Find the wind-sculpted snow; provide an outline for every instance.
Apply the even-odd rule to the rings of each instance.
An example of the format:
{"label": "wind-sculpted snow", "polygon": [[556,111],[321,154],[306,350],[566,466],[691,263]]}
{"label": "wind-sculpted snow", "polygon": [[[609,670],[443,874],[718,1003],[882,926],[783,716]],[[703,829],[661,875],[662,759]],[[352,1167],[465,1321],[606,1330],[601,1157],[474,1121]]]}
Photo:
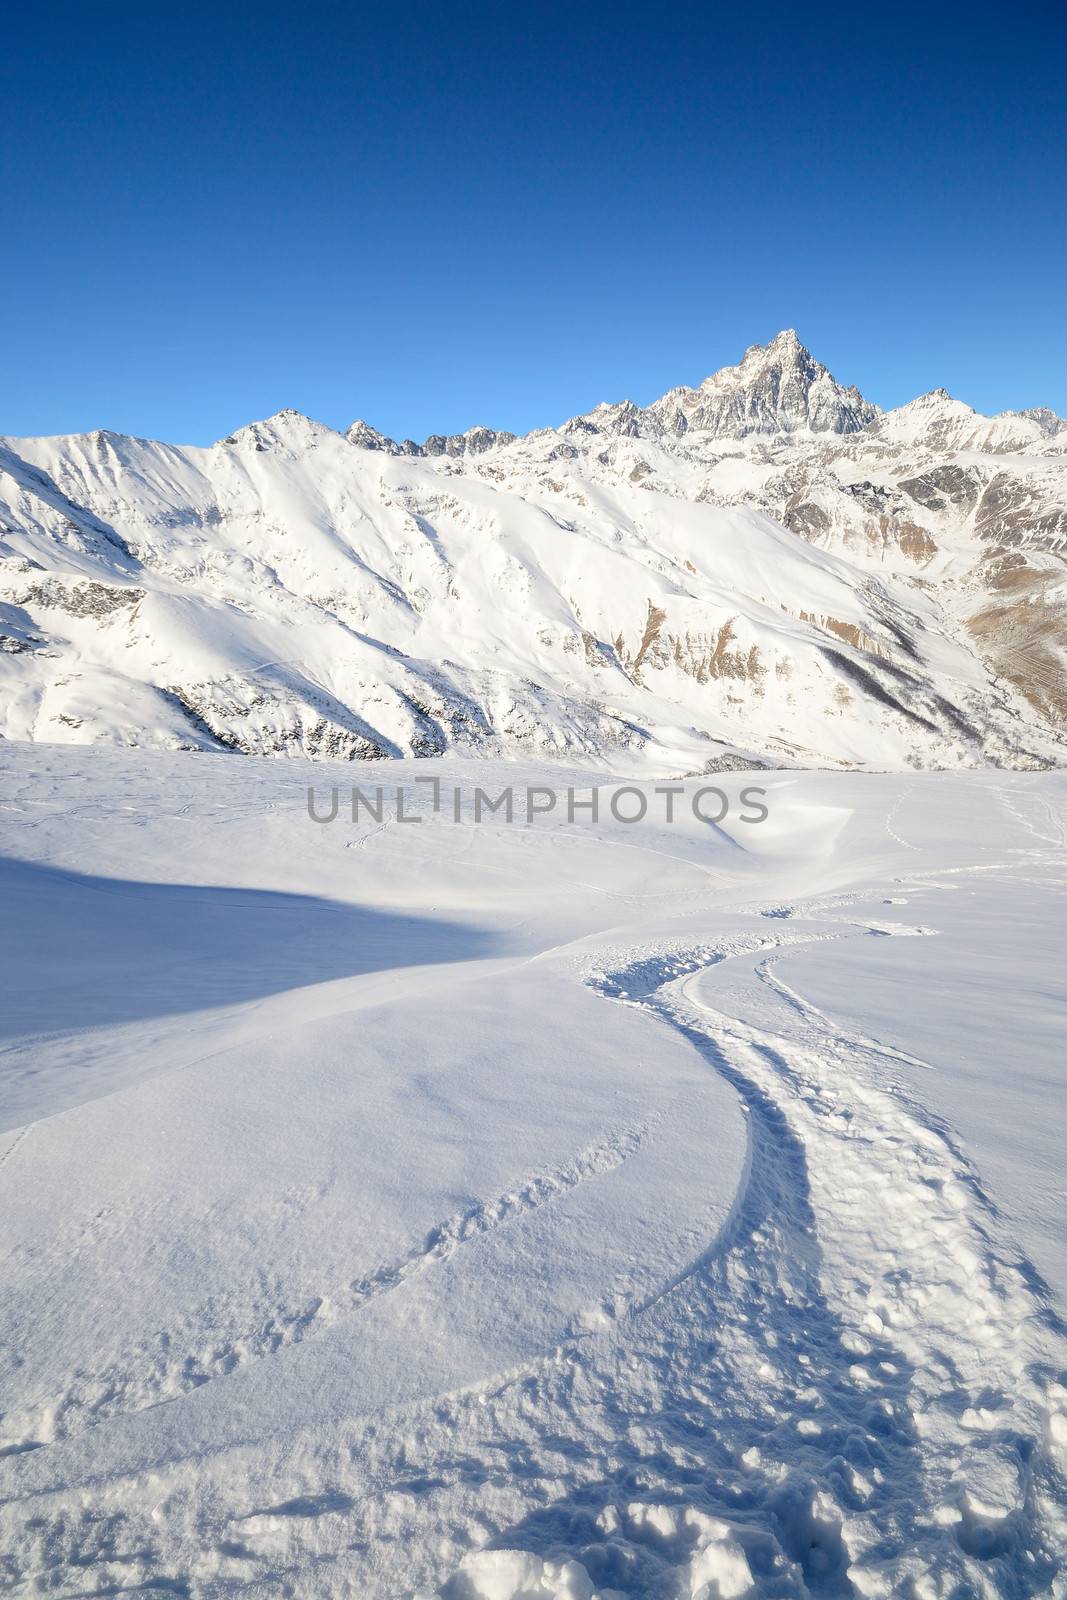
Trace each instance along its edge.
{"label": "wind-sculpted snow", "polygon": [[[1067,891],[1067,793],[1059,774],[718,774],[724,789],[765,786],[766,820],[702,825],[687,804],[632,826],[586,826],[554,814],[517,825],[435,814],[417,762],[363,769],[408,784],[419,826],[308,819],[306,785],[351,781],[345,767],[8,745],[0,842],[12,895],[5,972],[16,1005],[0,1057],[0,1092],[16,1077],[24,1120],[1,1140],[0,1574],[12,1595],[400,1596],[464,1600],[680,1600],[1056,1594],[1066,1573],[1063,1187],[1054,1153],[1066,1097],[1054,1021],[1065,997],[1056,936]],[[447,786],[574,783],[576,773],[447,761],[434,768]],[[79,988],[78,932],[94,994]]]}
{"label": "wind-sculpted snow", "polygon": [[1062,554],[1067,533],[1067,434],[1061,420],[1041,410],[986,419],[939,391],[886,414],[841,384],[788,332],[692,388],[677,388],[645,408],[623,401],[522,438],[486,427],[399,445],[360,421],[343,435],[290,410],[247,426],[209,448],[184,448],[108,433],[0,442],[0,737],[359,761],[452,753],[607,763],[616,772],[670,774],[758,766],[1044,767],[1062,762],[1067,690]]}

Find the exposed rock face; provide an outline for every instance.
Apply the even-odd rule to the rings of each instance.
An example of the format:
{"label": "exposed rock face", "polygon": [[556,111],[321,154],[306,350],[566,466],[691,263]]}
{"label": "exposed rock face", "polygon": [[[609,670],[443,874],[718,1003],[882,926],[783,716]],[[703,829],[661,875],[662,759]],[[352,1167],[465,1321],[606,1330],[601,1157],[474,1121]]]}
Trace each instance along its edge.
{"label": "exposed rock face", "polygon": [[0,441],[0,737],[113,742],[358,760],[459,750],[528,753],[667,774],[736,764],[1043,765],[1067,758],[1067,425],[1047,410],[984,418],[940,390],[886,415],[841,384],[787,331],[695,388],[676,388],[644,409],[627,400],[520,438],[487,428],[399,443],[360,421],[343,435],[290,409],[243,428],[208,449],[184,449],[104,432],[58,439]]}
{"label": "exposed rock face", "polygon": [[400,446],[392,439],[377,430],[361,419],[357,419],[348,428],[346,436],[352,444],[362,449],[382,451],[390,455],[397,455],[401,453]]}
{"label": "exposed rock face", "polygon": [[589,431],[637,437],[656,437],[697,432],[711,438],[743,438],[752,435],[776,436],[783,434],[851,434],[869,426],[881,415],[878,408],[864,399],[857,389],[840,386],[828,371],[802,344],[794,330],[785,330],[766,346],[751,345],[739,365],[723,368],[695,388],[675,388],[643,410],[628,401],[614,406],[603,406],[568,425],[568,431]]}
{"label": "exposed rock face", "polygon": [[[686,428],[700,430],[718,437],[745,437],[751,434],[773,435],[809,432],[816,434],[851,434],[877,420],[879,409],[865,400],[855,387],[843,388],[800,342],[794,330],[783,331],[767,347],[751,346],[738,366],[724,369],[704,381],[697,391],[674,391],[678,398],[675,416],[684,418]],[[672,395],[656,404],[661,414],[670,415]]]}
{"label": "exposed rock face", "polygon": [[475,426],[461,434],[445,436],[431,435],[415,453],[425,456],[446,455],[451,456],[480,455],[492,449],[514,442],[516,435],[506,432],[497,431],[481,426]]}
{"label": "exposed rock face", "polygon": [[429,436],[421,446],[408,439],[399,443],[384,435],[364,421],[357,419],[346,432],[347,440],[359,448],[382,451],[387,454],[421,457],[480,455],[499,446],[513,443],[516,435],[503,431],[496,431],[483,426],[475,426],[461,434]]}

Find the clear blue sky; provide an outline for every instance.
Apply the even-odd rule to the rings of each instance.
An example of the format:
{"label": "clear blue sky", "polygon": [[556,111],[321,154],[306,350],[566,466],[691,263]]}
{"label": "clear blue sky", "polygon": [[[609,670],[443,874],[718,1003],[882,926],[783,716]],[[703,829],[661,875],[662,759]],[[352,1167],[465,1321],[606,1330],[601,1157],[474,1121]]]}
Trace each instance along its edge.
{"label": "clear blue sky", "polygon": [[1067,9],[1062,0],[985,4],[574,4],[253,4],[58,3],[10,9],[0,39],[0,180],[3,200],[1,433],[63,432],[101,426],[183,442],[206,442],[289,404],[338,427],[360,414],[395,436],[457,430],[478,421],[522,431],[624,395],[644,403],[676,382],[693,382],[790,324],[837,375],[888,406],[941,383],[982,410],[1047,403],[1067,413]]}

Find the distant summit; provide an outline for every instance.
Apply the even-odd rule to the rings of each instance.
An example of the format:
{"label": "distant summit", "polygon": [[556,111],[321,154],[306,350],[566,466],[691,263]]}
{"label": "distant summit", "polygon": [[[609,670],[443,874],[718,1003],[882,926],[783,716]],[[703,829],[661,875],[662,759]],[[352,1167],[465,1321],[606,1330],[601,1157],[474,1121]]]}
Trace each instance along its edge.
{"label": "distant summit", "polygon": [[[879,407],[867,401],[855,387],[843,387],[801,342],[795,330],[788,328],[764,346],[750,345],[739,364],[722,368],[694,388],[677,386],[643,409],[630,400],[602,404],[564,424],[563,433],[659,439],[694,432],[712,438],[739,438],[751,435],[826,434],[845,435],[861,431],[882,417]],[[397,442],[358,418],[345,435],[356,446],[397,456],[473,456],[515,441],[516,435],[479,425],[453,435],[431,435],[420,445],[409,439]]]}
{"label": "distant summit", "polygon": [[[719,436],[743,437],[749,434],[772,434],[804,432],[846,434],[861,431],[881,415],[878,407],[864,399],[857,388],[840,386],[826,367],[812,356],[793,329],[781,331],[767,346],[751,345],[738,366],[723,368],[702,383],[687,406],[680,407],[690,428],[696,427]],[[656,404],[664,406],[669,397]]]}
{"label": "distant summit", "polygon": [[[719,369],[695,387],[677,386],[644,408],[629,399],[600,405],[565,422],[557,432],[578,441],[599,436],[668,441],[692,434],[694,441],[751,438],[811,440],[828,436],[846,437],[870,431],[888,443],[922,445],[934,450],[1025,451],[1067,438],[1067,422],[1045,407],[1005,412],[994,418],[984,417],[941,387],[887,413],[864,397],[855,386],[843,386],[790,329],[781,330],[767,345],[749,345],[739,363]],[[478,425],[458,434],[429,436],[421,445],[409,439],[397,442],[362,420],[354,421],[345,434],[351,444],[395,456],[469,458],[517,442],[513,433]]]}
{"label": "distant summit", "polygon": [[[629,399],[600,405],[565,422],[557,432],[577,443],[598,436],[669,441],[693,435],[693,442],[753,438],[803,441],[834,436],[843,438],[869,432],[888,443],[920,446],[937,451],[974,449],[990,453],[1041,450],[1051,441],[1067,439],[1067,423],[1046,407],[1004,412],[993,418],[984,417],[941,387],[887,413],[864,397],[855,386],[843,386],[801,341],[795,329],[784,329],[765,345],[749,345],[739,363],[719,369],[695,387],[677,386],[643,408]],[[351,445],[395,456],[472,458],[516,442],[515,434],[478,425],[458,434],[429,436],[422,444],[388,437],[363,420],[354,421],[345,434]]]}
{"label": "distant summit", "polygon": [[767,346],[751,345],[738,365],[725,367],[703,381],[698,388],[677,387],[643,409],[629,401],[600,407],[568,423],[567,430],[653,438],[697,432],[713,438],[742,438],[750,435],[815,434],[848,434],[861,431],[881,417],[879,408],[866,400],[855,387],[842,387],[801,342],[794,329],[781,331]]}

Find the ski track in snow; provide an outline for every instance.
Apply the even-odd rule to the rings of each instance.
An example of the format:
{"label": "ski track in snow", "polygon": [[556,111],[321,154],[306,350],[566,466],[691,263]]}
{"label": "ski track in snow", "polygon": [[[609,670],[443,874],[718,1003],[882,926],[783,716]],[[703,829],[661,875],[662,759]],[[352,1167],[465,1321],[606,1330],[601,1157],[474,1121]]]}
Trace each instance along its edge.
{"label": "ski track in snow", "polygon": [[[587,1600],[593,1593],[667,1597],[898,1595],[920,1600],[1061,1593],[1067,1532],[1060,1467],[1067,1440],[1064,1333],[1037,1273],[1003,1237],[995,1209],[949,1131],[892,1080],[894,1064],[918,1060],[832,1022],[775,971],[790,950],[859,937],[918,935],[928,930],[848,920],[825,932],[827,914],[865,896],[841,895],[763,911],[790,922],[790,935],[634,953],[612,970],[586,970],[585,979],[608,1000],[649,1011],[680,1032],[741,1097],[749,1123],[746,1176],[727,1232],[668,1285],[606,1330],[569,1340],[528,1368],[317,1440],[295,1440],[261,1477],[286,1488],[251,1504],[225,1450],[209,1461],[165,1463],[148,1478],[38,1496],[29,1546],[6,1558],[13,1593],[225,1595],[397,1595],[439,1588],[446,1600],[538,1594]],[[202,1382],[237,1360],[259,1359],[453,1253],[466,1239],[514,1219],[628,1158],[644,1134],[630,1129],[491,1204],[448,1219],[413,1253],[319,1304],[276,1310],[259,1331],[198,1354]],[[171,1365],[146,1384],[135,1351],[129,1380],[98,1414],[150,1404],[184,1369]],[[71,1390],[68,1427],[97,1420]],[[718,978],[730,971],[730,1009],[716,1006]]]}
{"label": "ski track in snow", "polygon": [[[1060,854],[1067,846],[1067,825],[1061,818],[1057,818],[1051,806],[1041,795],[1027,793],[1026,798],[1037,803],[1041,810],[1042,817],[1051,833],[1035,825],[1009,790],[998,788],[995,792],[1000,802],[1014,819],[1043,846],[1051,846]],[[1043,858],[1047,857],[1047,850],[1035,852]]]}
{"label": "ski track in snow", "polygon": [[[178,1399],[189,1391],[329,1329],[372,1300],[391,1291],[415,1275],[451,1258],[464,1244],[524,1216],[586,1182],[613,1171],[638,1150],[652,1131],[654,1118],[642,1126],[620,1130],[578,1152],[570,1162],[532,1176],[493,1200],[477,1203],[435,1225],[419,1245],[402,1258],[293,1305],[270,1297],[245,1307],[237,1329],[231,1304],[225,1309],[229,1327],[222,1325],[213,1307],[202,1307],[193,1327],[160,1331],[152,1343],[135,1348],[101,1372],[76,1371],[64,1391],[46,1402],[4,1417],[0,1456],[38,1449],[119,1415],[127,1415]],[[25,1128],[0,1162],[12,1154]],[[208,1342],[202,1337],[205,1326],[213,1331]]]}
{"label": "ski track in snow", "polygon": [[7,1147],[0,1156],[0,1167],[2,1167],[11,1159],[30,1133],[35,1123],[31,1122],[14,1131],[14,1135]]}
{"label": "ski track in snow", "polygon": [[[885,1077],[885,1062],[915,1060],[863,1036],[844,1034],[773,971],[787,949],[825,937],[776,942],[772,954],[697,952],[638,962],[595,983],[611,999],[652,1009],[681,1031],[736,1088],[748,1111],[751,1143],[748,1176],[730,1238],[674,1288],[671,1312],[688,1323],[687,1357],[703,1347],[701,1365],[683,1373],[648,1318],[630,1347],[643,1370],[658,1370],[662,1448],[688,1470],[658,1478],[637,1450],[629,1466],[643,1477],[638,1498],[626,1505],[627,1472],[619,1467],[598,1494],[576,1493],[569,1511],[571,1528],[583,1520],[592,1552],[558,1537],[567,1520],[557,1506],[526,1523],[531,1566],[513,1576],[545,1585],[529,1592],[567,1595],[565,1557],[584,1558],[591,1583],[625,1582],[625,1593],[691,1595],[702,1578],[721,1581],[706,1594],[1032,1595],[1058,1592],[1067,1540],[1062,1471],[1067,1432],[1064,1330],[1033,1267],[1001,1238],[996,1211],[948,1130]],[[719,961],[744,961],[770,1000],[774,1028],[746,1024],[708,1004]],[[512,1557],[475,1555],[444,1593],[454,1597],[527,1592],[487,1586]],[[618,1558],[601,1569],[596,1537],[612,1545]],[[641,1409],[616,1383],[616,1413]],[[840,937],[890,931],[872,924]]]}
{"label": "ski track in snow", "polygon": [[912,793],[912,787],[902,791],[886,816],[884,822],[885,831],[894,842],[906,849],[914,851],[917,847],[899,833],[896,828],[895,824],[897,817],[903,806]]}

